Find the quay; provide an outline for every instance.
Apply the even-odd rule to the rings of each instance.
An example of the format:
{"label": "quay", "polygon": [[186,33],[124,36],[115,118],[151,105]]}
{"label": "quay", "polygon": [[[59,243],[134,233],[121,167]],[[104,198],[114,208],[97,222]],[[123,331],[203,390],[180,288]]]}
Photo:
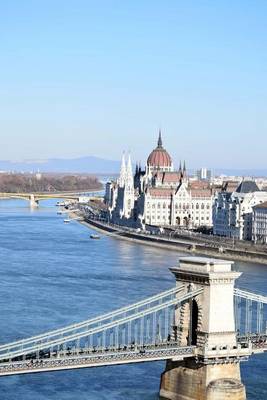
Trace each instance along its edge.
{"label": "quay", "polygon": [[113,224],[97,218],[95,215],[89,212],[85,212],[81,205],[78,215],[83,216],[83,223],[87,224],[95,229],[112,234],[114,238],[136,242],[140,244],[154,246],[156,247],[198,255],[208,256],[218,258],[222,258],[229,260],[249,262],[255,262],[261,264],[267,265],[267,252],[260,251],[251,249],[247,249],[243,247],[231,246],[226,243],[221,244],[208,242],[195,236],[187,236],[183,235],[174,237],[170,235],[145,233],[145,232],[124,226]]}

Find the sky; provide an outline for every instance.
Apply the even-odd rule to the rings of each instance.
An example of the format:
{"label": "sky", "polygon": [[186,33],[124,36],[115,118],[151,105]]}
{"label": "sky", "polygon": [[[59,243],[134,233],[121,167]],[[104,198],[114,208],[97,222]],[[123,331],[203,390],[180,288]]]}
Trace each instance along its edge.
{"label": "sky", "polygon": [[133,160],[145,161],[150,151],[155,148],[159,127],[162,131],[163,143],[177,165],[180,159],[186,159],[188,167],[266,168],[267,126],[267,2],[240,0],[207,1],[109,0],[39,0],[11,0],[0,2],[0,159],[21,160],[26,159],[71,158],[92,155],[115,160],[120,158],[123,150],[131,152]]}

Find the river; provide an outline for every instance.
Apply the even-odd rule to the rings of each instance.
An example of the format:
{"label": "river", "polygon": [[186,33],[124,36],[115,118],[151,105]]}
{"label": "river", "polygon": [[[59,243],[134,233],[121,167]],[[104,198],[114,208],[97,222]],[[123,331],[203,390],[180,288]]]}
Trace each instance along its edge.
{"label": "river", "polygon": [[[180,253],[122,241],[103,235],[99,241],[89,240],[90,230],[77,222],[63,224],[63,217],[56,215],[55,201],[43,201],[39,209],[31,211],[26,202],[18,200],[1,200],[0,205],[0,308],[1,312],[0,343],[8,342],[79,321],[122,306],[172,287],[175,283],[173,277],[168,268],[177,264]],[[0,378],[0,400],[157,400],[161,372],[164,370],[164,362],[56,372]],[[248,400],[267,400],[267,355],[259,355],[242,364],[242,379],[246,386]],[[239,269],[244,272],[237,285],[267,294],[267,266],[237,262]]]}

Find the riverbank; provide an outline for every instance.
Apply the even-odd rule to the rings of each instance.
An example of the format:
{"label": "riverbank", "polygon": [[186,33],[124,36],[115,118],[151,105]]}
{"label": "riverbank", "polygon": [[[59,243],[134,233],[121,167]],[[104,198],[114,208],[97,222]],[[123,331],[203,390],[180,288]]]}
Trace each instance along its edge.
{"label": "riverbank", "polygon": [[218,246],[212,246],[208,244],[198,242],[194,237],[185,239],[163,237],[163,236],[139,233],[135,232],[135,231],[93,220],[87,217],[85,217],[82,223],[101,232],[104,232],[110,234],[115,238],[122,240],[125,240],[142,244],[175,251],[181,251],[186,253],[213,257],[236,261],[253,262],[262,264],[267,266],[267,253],[253,252],[240,249]]}

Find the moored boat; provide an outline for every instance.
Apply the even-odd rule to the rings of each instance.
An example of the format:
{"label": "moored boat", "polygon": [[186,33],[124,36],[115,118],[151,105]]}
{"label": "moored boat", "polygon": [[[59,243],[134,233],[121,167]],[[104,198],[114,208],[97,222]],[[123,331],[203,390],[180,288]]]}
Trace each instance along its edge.
{"label": "moored boat", "polygon": [[90,237],[92,239],[100,239],[100,236],[96,234],[91,234]]}

